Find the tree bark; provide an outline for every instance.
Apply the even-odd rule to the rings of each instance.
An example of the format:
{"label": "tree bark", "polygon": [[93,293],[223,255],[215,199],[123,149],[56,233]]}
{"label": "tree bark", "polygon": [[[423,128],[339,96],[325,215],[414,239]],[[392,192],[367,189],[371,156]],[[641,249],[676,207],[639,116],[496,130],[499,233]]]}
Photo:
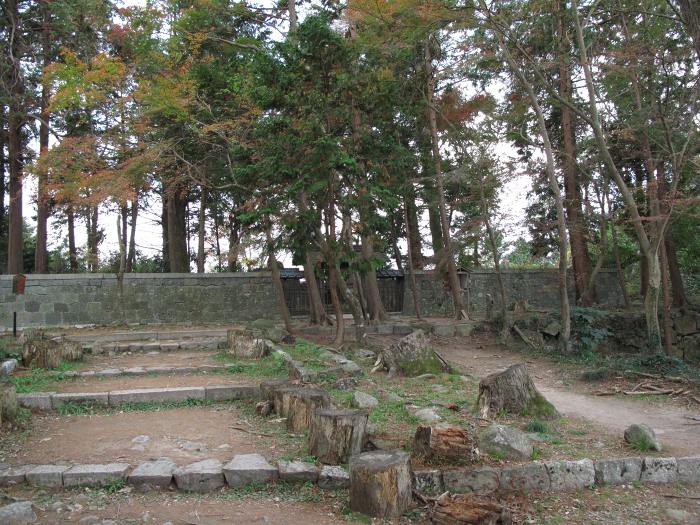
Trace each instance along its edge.
{"label": "tree bark", "polygon": [[272,236],[272,225],[268,224],[265,231],[266,237],[268,260],[268,267],[271,273],[273,285],[277,299],[279,310],[284,322],[286,330],[292,334],[294,330],[291,320],[291,316],[285,300],[283,284],[282,283],[280,270],[275,255],[274,243]]}
{"label": "tree bark", "polygon": [[513,525],[511,512],[505,507],[489,499],[472,494],[464,494],[452,495],[448,492],[443,494],[435,502],[430,513],[432,525]]}
{"label": "tree bark", "polygon": [[672,229],[668,227],[664,241],[672,287],[672,304],[677,307],[687,305],[687,300],[685,292],[685,288],[677,256],[675,244],[673,240]]}
{"label": "tree bark", "polygon": [[66,211],[67,219],[69,254],[69,263],[71,272],[77,272],[78,268],[77,253],[75,237],[75,215],[73,205],[69,204]]}
{"label": "tree bark", "polygon": [[229,248],[227,256],[228,272],[235,272],[240,271],[238,260],[241,240],[241,224],[234,213],[232,212],[229,218]]}
{"label": "tree bark", "polygon": [[411,225],[408,200],[406,200],[404,207],[404,217],[407,239],[407,259],[409,278],[415,314],[418,319],[421,319],[421,312],[419,303],[417,285],[415,275],[415,260],[412,252],[413,248],[411,238],[413,234]]}
{"label": "tree bark", "polygon": [[613,251],[618,279],[623,296],[623,298],[625,309],[629,310],[631,305],[623,269],[622,267],[617,236],[617,229],[614,219],[611,222],[611,230],[613,245]]}
{"label": "tree bark", "polygon": [[405,212],[408,213],[404,217],[407,239],[407,243],[410,249],[412,266],[414,270],[419,270],[424,267],[421,238],[420,234],[417,207],[415,202],[416,198],[415,192],[412,183],[409,183],[405,200]]}
{"label": "tree bark", "polygon": [[412,502],[412,492],[410,468],[410,455],[403,451],[381,451],[369,452],[352,456],[349,463],[350,485],[350,509],[372,517],[387,519],[398,518],[409,508]]}
{"label": "tree bark", "polygon": [[440,425],[441,426],[428,426],[420,425],[415,433],[412,450],[413,454],[423,459],[430,459],[434,458],[443,460],[464,461],[472,462],[477,459],[478,455],[477,451],[478,445],[475,433],[461,427]]}
{"label": "tree bark", "polygon": [[207,195],[207,190],[203,185],[201,188],[201,195],[198,222],[198,241],[197,264],[197,273],[204,273],[205,269],[205,262],[206,258],[205,251],[206,217]]}
{"label": "tree bark", "polygon": [[126,263],[126,272],[131,273],[135,264],[136,248],[135,240],[136,232],[136,228],[139,209],[139,193],[137,189],[131,207],[131,221],[129,239],[127,260]]}
{"label": "tree bark", "polygon": [[162,242],[162,247],[163,269],[164,272],[170,272],[169,245],[168,214],[167,189],[163,181],[161,192],[162,209],[161,216]]}
{"label": "tree bark", "polygon": [[331,301],[334,309],[335,321],[336,326],[335,331],[334,346],[339,347],[342,345],[344,337],[344,322],[342,306],[338,293],[338,282],[337,273],[335,267],[329,267],[329,280],[328,284],[331,297]]}
{"label": "tree bark", "polygon": [[[5,128],[6,128],[6,117],[5,106],[0,103],[0,243],[4,239],[7,233],[7,228],[5,222],[6,215],[5,204],[6,180],[6,163],[5,150],[7,139]],[[3,266],[0,266],[0,271],[2,271]],[[0,265],[4,265],[4,262],[0,262]]]}
{"label": "tree bark", "polygon": [[367,436],[367,428],[368,416],[367,412],[359,410],[340,410],[328,408],[316,410],[311,422],[309,437],[309,452],[318,458],[321,463],[334,465],[347,463],[351,456],[361,453]]}
{"label": "tree bark", "polygon": [[187,203],[186,189],[182,184],[174,183],[166,188],[167,197],[166,201],[167,205],[167,232],[168,238],[167,243],[168,251],[169,271],[173,273],[189,273],[190,269],[189,264],[189,254],[187,248],[186,207]]}
{"label": "tree bark", "polygon": [[700,7],[697,0],[678,0],[683,23],[686,27],[693,41],[696,52],[697,52],[699,61],[700,61]]}
{"label": "tree bark", "polygon": [[304,263],[303,267],[304,275],[307,285],[307,291],[309,300],[310,320],[312,325],[324,324],[327,320],[324,304],[320,292],[315,273],[315,265],[313,260],[313,256],[309,248],[304,255]]}
{"label": "tree bark", "polygon": [[295,386],[297,387],[281,388],[274,391],[274,404],[276,413],[282,417],[287,417],[287,429],[292,432],[297,432],[309,429],[315,412],[320,409],[330,408],[330,396],[323,389]]}

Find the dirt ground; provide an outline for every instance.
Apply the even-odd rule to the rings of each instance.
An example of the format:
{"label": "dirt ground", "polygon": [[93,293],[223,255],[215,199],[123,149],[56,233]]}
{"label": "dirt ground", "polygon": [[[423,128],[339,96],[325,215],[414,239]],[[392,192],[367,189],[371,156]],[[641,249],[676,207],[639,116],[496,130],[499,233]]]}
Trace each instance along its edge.
{"label": "dirt ground", "polygon": [[73,392],[105,392],[116,390],[175,387],[194,387],[233,384],[251,384],[255,382],[239,375],[233,376],[214,373],[200,373],[195,374],[150,375],[130,376],[77,378],[69,380],[57,381],[51,391],[66,393]]}
{"label": "dirt ground", "polygon": [[183,350],[175,352],[141,353],[122,353],[117,356],[96,355],[86,357],[83,364],[79,369],[80,371],[99,370],[117,366],[121,368],[170,366],[174,367],[222,364],[214,358],[217,352],[195,351],[187,351]]}
{"label": "dirt ground", "polygon": [[[31,431],[11,445],[13,450],[3,450],[0,460],[14,465],[70,462],[97,463],[124,461],[132,464],[160,457],[168,457],[180,465],[210,458],[228,461],[236,454],[260,453],[273,460],[292,450],[298,449],[299,445],[293,438],[274,439],[239,409],[231,405],[218,405],[210,407],[193,407],[141,412],[125,412],[106,415],[78,416],[59,416],[53,415],[35,416]],[[281,435],[283,425],[278,423]]]}

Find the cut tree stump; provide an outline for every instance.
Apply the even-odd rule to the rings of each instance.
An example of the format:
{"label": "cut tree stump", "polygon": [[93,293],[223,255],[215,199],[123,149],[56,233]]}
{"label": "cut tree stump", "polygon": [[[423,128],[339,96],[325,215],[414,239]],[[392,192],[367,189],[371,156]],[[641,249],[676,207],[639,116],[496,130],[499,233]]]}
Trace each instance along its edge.
{"label": "cut tree stump", "polygon": [[503,410],[508,413],[543,418],[554,418],[559,416],[554,407],[536,388],[529,375],[525,364],[516,364],[501,372],[490,375],[480,381],[477,405],[480,417],[487,419]]}
{"label": "cut tree stump", "polygon": [[321,463],[334,465],[347,463],[351,456],[361,453],[366,440],[368,415],[367,411],[355,410],[318,409],[312,419],[309,437],[309,450],[311,455],[316,456]]}
{"label": "cut tree stump", "polygon": [[282,417],[287,417],[287,428],[292,432],[297,432],[306,429],[310,427],[313,414],[318,409],[326,408],[330,407],[330,397],[323,389],[295,386],[282,388],[274,390],[274,404],[276,413]]}
{"label": "cut tree stump", "polygon": [[499,504],[482,497],[471,494],[455,495],[444,493],[435,502],[431,510],[431,522],[436,525],[512,525],[512,516],[508,509]]}
{"label": "cut tree stump", "polygon": [[368,516],[389,519],[401,516],[412,505],[412,486],[409,454],[400,450],[394,451],[376,451],[363,453],[350,458],[349,464],[350,486],[350,507],[352,511],[359,512]]}
{"label": "cut tree stump", "polygon": [[15,386],[5,382],[0,381],[0,425],[4,423],[11,423],[16,419],[18,410],[18,404]]}
{"label": "cut tree stump", "polygon": [[227,330],[227,339],[229,346],[230,353],[239,358],[259,359],[269,354],[269,349],[264,340],[256,337],[252,334],[251,330],[244,328],[235,328]]}
{"label": "cut tree stump", "polygon": [[39,368],[52,369],[59,367],[62,360],[69,361],[77,361],[83,358],[82,347],[79,343],[65,340],[53,339],[47,337],[43,331],[38,330],[36,331],[26,331],[22,336],[23,345],[22,354],[22,363],[24,367],[34,366]]}
{"label": "cut tree stump", "polygon": [[478,458],[478,442],[474,430],[448,425],[426,426],[420,425],[416,431],[412,449],[415,455],[427,459],[445,459],[472,462]]}
{"label": "cut tree stump", "polygon": [[260,383],[260,390],[262,399],[267,400],[274,403],[275,391],[279,389],[286,388],[293,386],[293,385],[289,380],[283,379],[277,379],[275,380],[270,380],[264,381]]}

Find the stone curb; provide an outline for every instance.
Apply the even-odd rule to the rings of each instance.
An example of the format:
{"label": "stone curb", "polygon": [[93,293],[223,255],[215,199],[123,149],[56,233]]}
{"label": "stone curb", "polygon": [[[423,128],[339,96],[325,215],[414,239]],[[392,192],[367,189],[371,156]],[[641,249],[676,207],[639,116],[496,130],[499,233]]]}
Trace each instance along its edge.
{"label": "stone curb", "polygon": [[[115,482],[122,482],[142,490],[167,489],[174,482],[178,489],[185,491],[209,492],[225,486],[238,487],[250,482],[264,483],[282,480],[293,482],[313,482],[323,489],[340,489],[349,487],[349,474],[342,466],[323,466],[319,469],[316,465],[302,462],[269,462],[262,456],[255,454],[237,455],[225,465],[218,460],[210,459],[180,466],[165,458],[141,463],[135,467],[126,463],[63,465],[28,465],[13,467],[0,471],[0,487],[28,483],[36,487],[53,488],[84,486],[105,486]],[[455,493],[469,492],[484,495],[493,493],[536,491],[540,492],[573,491],[595,486],[626,484],[633,482],[656,483],[700,483],[700,456],[673,458],[644,457],[570,461],[566,460],[539,461],[497,469],[490,467],[451,469],[423,469],[412,472],[413,488],[421,493],[439,494],[446,490]]]}
{"label": "stone curb", "polygon": [[67,377],[81,378],[100,377],[137,376],[151,374],[193,374],[223,371],[227,370],[230,365],[201,365],[197,366],[165,367],[145,367],[115,368],[110,368],[94,371],[87,371],[81,372],[73,371],[69,371],[64,374]]}
{"label": "stone curb", "polygon": [[146,402],[162,403],[183,401],[190,399],[217,401],[227,401],[243,399],[259,399],[261,395],[259,385],[255,384],[226,384],[201,387],[153,388],[141,389],[117,390],[108,392],[72,393],[39,392],[27,394],[17,394],[18,404],[22,407],[37,411],[47,411],[59,409],[63,404],[71,402],[88,403],[103,406],[118,406],[125,403]]}

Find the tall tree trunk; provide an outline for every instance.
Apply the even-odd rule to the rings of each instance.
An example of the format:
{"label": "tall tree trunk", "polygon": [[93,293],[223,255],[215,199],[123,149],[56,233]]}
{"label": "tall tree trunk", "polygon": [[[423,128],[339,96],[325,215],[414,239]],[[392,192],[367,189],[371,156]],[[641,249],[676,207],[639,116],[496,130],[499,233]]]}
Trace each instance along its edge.
{"label": "tall tree trunk", "polygon": [[617,235],[617,230],[615,220],[611,220],[611,230],[613,245],[613,251],[618,279],[623,296],[623,298],[625,309],[629,310],[631,306],[629,295],[622,266]]}
{"label": "tall tree trunk", "polygon": [[418,319],[421,319],[421,310],[419,304],[418,293],[415,275],[414,257],[412,252],[413,248],[411,240],[412,235],[413,235],[409,209],[410,207],[409,200],[406,198],[404,208],[404,217],[407,240],[407,259],[409,278],[415,314]]}
{"label": "tall tree trunk", "polygon": [[681,273],[675,245],[672,234],[672,229],[668,227],[664,241],[672,287],[673,306],[684,306],[687,302],[682,274]]}
{"label": "tall tree trunk", "polygon": [[223,271],[223,262],[221,249],[220,242],[220,216],[218,210],[213,214],[214,223],[215,241],[215,245],[217,261],[219,271]]}
{"label": "tall tree trunk", "polygon": [[[38,174],[37,215],[36,243],[34,269],[35,273],[46,273],[48,264],[47,237],[47,227],[49,212],[49,206],[46,185],[47,173],[43,169]],[[42,86],[41,99],[41,118],[39,132],[39,139],[40,157],[44,157],[48,153],[50,116],[48,109],[49,101],[49,87],[45,82]],[[43,3],[42,42],[43,65],[45,69],[50,64],[50,51],[51,41],[48,2]]]}
{"label": "tall tree trunk", "polygon": [[167,190],[164,181],[161,192],[162,213],[161,214],[162,245],[163,271],[167,273],[171,271],[170,267],[169,248],[168,213],[168,201]]}
{"label": "tall tree trunk", "polygon": [[[7,227],[5,223],[6,214],[5,207],[6,179],[6,159],[5,155],[6,139],[7,137],[5,128],[6,126],[6,119],[5,106],[0,103],[0,244],[4,240],[7,234]],[[2,270],[6,261],[2,261],[0,264],[0,273],[3,273]]]}
{"label": "tall tree trunk", "polygon": [[190,269],[189,264],[189,254],[187,245],[188,239],[186,220],[187,204],[186,188],[180,183],[176,183],[167,188],[167,222],[169,271],[173,273],[189,273]]}
{"label": "tall tree trunk", "polygon": [[98,246],[99,242],[98,235],[98,220],[99,216],[98,205],[93,206],[88,206],[86,213],[87,245],[87,262],[88,270],[92,272],[97,271],[99,262],[98,257]]}
{"label": "tall tree trunk", "polygon": [[425,41],[425,64],[427,80],[426,93],[428,117],[430,128],[438,204],[444,249],[445,262],[452,296],[456,319],[460,319],[466,316],[460,281],[455,262],[451,239],[450,228],[447,216],[443,178],[441,168],[441,158],[437,128],[436,111],[433,105],[435,86],[434,74],[429,40]]}
{"label": "tall tree trunk", "polygon": [[[560,153],[566,198],[564,202],[569,226],[573,274],[577,299],[589,307],[595,299],[595,289],[588,290],[591,280],[591,263],[587,243],[586,226],[582,206],[580,188],[578,181],[576,162],[575,126],[572,110],[565,104],[560,104],[562,141],[564,149]],[[567,31],[565,3],[559,0],[558,5],[557,28],[557,36],[559,60],[559,94],[566,101],[572,101],[572,89],[570,65],[570,52],[569,48],[570,36]]]}
{"label": "tall tree trunk", "polygon": [[124,270],[126,273],[126,260],[128,259],[128,255],[126,251],[128,244],[128,227],[129,209],[128,204],[125,200],[124,202],[120,207],[120,226],[118,239],[119,243],[123,244],[125,251],[125,259]]}
{"label": "tall tree trunk", "polygon": [[668,262],[665,245],[663,242],[660,246],[660,260],[662,276],[663,313],[662,317],[663,321],[664,347],[666,354],[670,356],[672,354],[673,338],[673,333],[672,322],[670,313],[671,305],[670,280],[669,281]]}
{"label": "tall tree trunk", "polygon": [[698,4],[698,0],[678,0],[679,3],[682,20],[693,41],[695,49],[698,55],[698,59],[700,60],[700,5]]}
{"label": "tall tree trunk", "polygon": [[202,185],[198,223],[198,240],[197,263],[197,273],[204,273],[205,269],[205,238],[206,230],[205,226],[206,218],[207,194],[207,189]]}
{"label": "tall tree trunk", "polygon": [[235,214],[231,212],[229,219],[229,248],[227,256],[228,272],[236,272],[240,270],[239,267],[238,258],[241,240],[241,223],[237,219]]}
{"label": "tall tree trunk", "polygon": [[67,219],[69,254],[69,263],[71,272],[77,272],[78,269],[77,252],[75,236],[75,213],[72,204],[69,204],[66,211]]}
{"label": "tall tree trunk", "polygon": [[399,271],[403,271],[403,267],[402,256],[400,249],[398,245],[398,240],[400,236],[400,227],[401,221],[399,213],[394,213],[391,218],[391,244],[393,252],[395,263]]}
{"label": "tall tree trunk", "polygon": [[296,11],[295,0],[287,0],[288,13],[289,17],[289,31],[292,32],[296,31],[297,27],[297,15]]}
{"label": "tall tree trunk", "polygon": [[135,264],[136,248],[135,238],[136,234],[136,230],[139,208],[139,193],[137,189],[131,207],[131,221],[129,239],[127,260],[126,261],[126,272],[131,273]]}
{"label": "tall tree trunk", "polygon": [[281,278],[281,273],[275,255],[274,243],[272,236],[272,225],[269,223],[265,230],[268,256],[268,268],[270,269],[279,309],[285,325],[286,330],[290,333],[294,331],[289,310],[287,306],[284,294],[284,290]]}
{"label": "tall tree trunk", "polygon": [[334,309],[335,325],[335,331],[334,346],[339,347],[342,345],[344,338],[344,320],[341,301],[340,300],[338,292],[338,275],[335,266],[329,266],[329,288],[332,304]]}
{"label": "tall tree trunk", "polygon": [[416,198],[415,191],[412,184],[409,183],[407,196],[405,199],[405,208],[408,214],[404,218],[407,235],[407,242],[410,246],[411,259],[414,270],[418,269],[422,269],[424,265],[422,251],[422,246],[418,218],[417,207],[415,202]]}
{"label": "tall tree trunk", "polygon": [[510,333],[511,325],[508,314],[508,305],[505,286],[500,266],[500,255],[495,233],[492,227],[489,217],[490,210],[485,197],[483,180],[480,180],[481,213],[487,233],[492,254],[497,283],[500,297],[501,323],[501,340],[506,343],[510,338]]}
{"label": "tall tree trunk", "polygon": [[324,324],[327,320],[326,314],[315,273],[313,255],[309,249],[304,255],[304,263],[303,267],[304,275],[307,285],[307,290],[309,301],[310,319],[311,325]]}

